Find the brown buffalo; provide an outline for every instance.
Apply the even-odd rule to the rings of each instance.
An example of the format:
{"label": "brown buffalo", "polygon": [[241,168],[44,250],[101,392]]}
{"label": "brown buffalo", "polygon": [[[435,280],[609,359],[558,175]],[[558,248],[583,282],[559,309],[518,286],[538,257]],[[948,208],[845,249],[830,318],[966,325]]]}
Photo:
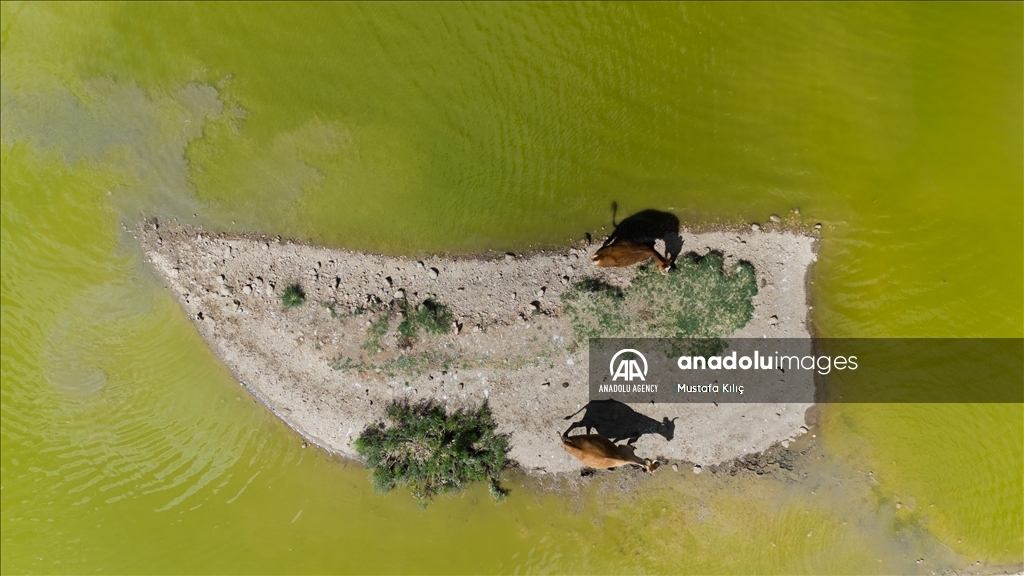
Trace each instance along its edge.
{"label": "brown buffalo", "polygon": [[583,463],[587,467],[599,469],[612,468],[624,465],[639,465],[649,472],[653,472],[660,464],[656,461],[638,458],[633,452],[633,448],[627,445],[620,446],[613,443],[607,438],[599,434],[590,434],[571,436],[562,433],[560,438],[566,451]]}
{"label": "brown buffalo", "polygon": [[667,274],[672,263],[656,251],[652,242],[646,243],[625,239],[617,239],[613,243],[604,246],[595,252],[590,258],[598,267],[627,267],[653,258],[656,262],[659,269],[663,274]]}

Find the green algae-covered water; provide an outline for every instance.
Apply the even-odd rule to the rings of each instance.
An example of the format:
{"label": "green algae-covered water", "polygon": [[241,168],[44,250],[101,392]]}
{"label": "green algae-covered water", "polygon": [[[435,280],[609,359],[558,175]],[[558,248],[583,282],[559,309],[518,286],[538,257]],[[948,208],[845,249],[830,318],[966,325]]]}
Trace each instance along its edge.
{"label": "green algae-covered water", "polygon": [[823,223],[821,251],[812,286],[814,328],[823,337],[1024,337],[1024,7],[1021,3],[779,4],[78,4],[2,3],[2,295],[2,572],[360,572],[587,572],[891,573],[1019,565],[1024,559],[1024,408],[1020,405],[824,405],[797,479],[662,472],[626,496],[601,480],[575,499],[546,493],[513,478],[511,499],[495,507],[481,487],[421,510],[407,493],[373,494],[365,470],[310,448],[242,391],[142,262],[137,245],[124,228],[147,216],[175,217],[222,230],[251,230],[388,253],[515,249],[564,242],[610,225],[612,200],[623,214],[650,207],[673,212],[686,224],[764,222],[772,212],[804,225]]}

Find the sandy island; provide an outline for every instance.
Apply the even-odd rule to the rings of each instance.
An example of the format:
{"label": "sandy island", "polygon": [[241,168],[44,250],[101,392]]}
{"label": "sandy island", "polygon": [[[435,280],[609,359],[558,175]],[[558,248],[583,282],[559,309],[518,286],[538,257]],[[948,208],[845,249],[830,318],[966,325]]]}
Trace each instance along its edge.
{"label": "sandy island", "polygon": [[[367,425],[381,419],[385,405],[396,399],[434,399],[449,408],[474,407],[488,401],[500,431],[511,436],[510,458],[526,473],[537,475],[577,472],[582,466],[563,450],[557,436],[573,422],[581,420],[588,400],[586,347],[571,352],[572,329],[562,312],[560,295],[574,283],[588,276],[622,287],[629,285],[636,268],[599,269],[587,260],[597,243],[520,255],[499,253],[469,257],[401,258],[319,247],[256,235],[233,236],[209,233],[174,222],[152,221],[137,228],[145,255],[177,297],[205,340],[246,388],[305,439],[342,456],[356,457],[353,441]],[[671,427],[646,430],[635,443],[637,455],[670,463],[710,466],[762,451],[779,442],[784,443],[807,431],[806,413],[811,404],[648,404],[630,406],[652,423],[671,422]],[[722,252],[728,265],[742,259],[754,265],[758,287],[752,320],[731,336],[809,338],[807,283],[816,255],[814,237],[755,225],[753,230],[692,233],[682,229],[683,253]],[[363,308],[404,298],[416,304],[431,296],[449,306],[456,320],[448,334],[426,336],[417,347],[473,361],[447,371],[436,367],[389,376],[385,371],[356,372],[339,368],[340,358],[356,357],[374,326]],[[279,297],[286,285],[297,281],[306,292],[306,304],[285,310]],[[395,351],[402,348],[393,341],[381,345]]]}

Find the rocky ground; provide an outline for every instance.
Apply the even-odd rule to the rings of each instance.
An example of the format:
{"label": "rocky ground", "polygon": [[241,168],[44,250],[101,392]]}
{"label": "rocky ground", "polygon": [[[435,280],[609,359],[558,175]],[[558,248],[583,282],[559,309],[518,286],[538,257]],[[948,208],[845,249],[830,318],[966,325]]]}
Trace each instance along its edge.
{"label": "rocky ground", "polygon": [[[367,425],[380,419],[386,404],[397,399],[433,399],[452,409],[489,403],[501,432],[511,435],[511,458],[528,474],[541,475],[579,471],[581,465],[562,449],[558,436],[573,422],[583,419],[588,398],[586,344],[581,346],[562,308],[561,294],[587,276],[627,288],[637,269],[597,269],[587,258],[597,246],[584,244],[526,255],[495,253],[463,257],[400,258],[317,247],[264,236],[225,236],[171,222],[150,221],[136,229],[146,256],[174,293],[207,342],[235,373],[241,383],[305,439],[341,455],[355,457],[353,441]],[[630,405],[640,435],[635,444],[637,455],[680,466],[713,466],[757,454],[806,432],[808,404]],[[815,238],[794,232],[759,228],[692,233],[682,230],[683,253],[722,252],[726,269],[740,260],[753,264],[758,284],[752,319],[732,337],[809,337],[807,283],[815,255]],[[415,317],[427,300],[442,302],[451,316],[439,334],[421,328],[410,336],[406,319]],[[281,293],[291,284],[301,285],[306,301],[293,309],[282,306]]]}

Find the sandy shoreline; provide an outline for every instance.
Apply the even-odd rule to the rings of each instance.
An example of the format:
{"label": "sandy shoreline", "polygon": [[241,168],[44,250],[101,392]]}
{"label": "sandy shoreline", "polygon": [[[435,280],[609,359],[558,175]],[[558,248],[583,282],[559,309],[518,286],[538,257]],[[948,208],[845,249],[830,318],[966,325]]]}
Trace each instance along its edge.
{"label": "sandy shoreline", "polygon": [[[393,399],[433,399],[453,408],[489,403],[501,432],[511,434],[511,457],[527,473],[538,475],[579,471],[581,465],[563,450],[557,436],[586,413],[578,411],[588,403],[586,349],[571,351],[572,330],[561,312],[560,295],[573,283],[589,275],[619,286],[628,286],[635,269],[597,269],[586,258],[598,245],[535,252],[527,256],[398,258],[311,246],[256,235],[234,236],[213,234],[172,222],[148,222],[137,230],[145,255],[177,298],[208,344],[252,393],[306,439],[342,456],[356,457],[352,442],[369,423],[379,420],[385,405]],[[805,413],[811,404],[631,405],[649,424],[635,444],[638,455],[668,462],[710,466],[764,450],[774,443],[788,441],[806,431]],[[807,284],[816,253],[813,237],[775,230],[682,232],[683,253],[722,252],[728,265],[742,259],[754,265],[758,283],[752,321],[731,336],[809,338]],[[428,336],[418,345],[427,356],[467,359],[460,368],[427,367],[389,377],[385,372],[340,370],[341,359],[355,357],[372,329],[370,317],[359,313],[365,307],[392,301],[396,297],[418,303],[432,296],[450,307],[458,323],[449,334]],[[308,302],[299,308],[283,309],[279,296],[285,285],[300,282]],[[383,343],[390,349],[400,349],[393,341]]]}

